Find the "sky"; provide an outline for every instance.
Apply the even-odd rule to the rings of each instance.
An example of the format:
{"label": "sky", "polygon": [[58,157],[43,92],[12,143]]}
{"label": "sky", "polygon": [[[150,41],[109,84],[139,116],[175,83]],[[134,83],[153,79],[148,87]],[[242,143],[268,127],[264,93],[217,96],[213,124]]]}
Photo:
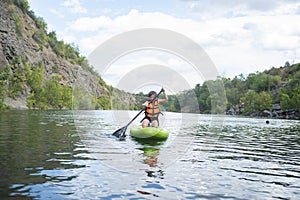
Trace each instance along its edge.
{"label": "sky", "polygon": [[[30,7],[36,15],[42,17],[48,25],[48,31],[55,31],[60,39],[78,46],[81,54],[87,57],[100,45],[117,35],[129,31],[147,28],[167,29],[183,35],[192,40],[201,47],[214,64],[220,76],[232,78],[241,74],[245,75],[259,71],[263,71],[271,68],[283,66],[287,60],[291,64],[300,62],[300,0],[150,0],[33,0],[29,0]],[[136,68],[149,64],[168,66],[173,69],[185,79],[190,87],[205,80],[203,76],[197,74],[191,65],[174,54],[164,51],[144,50],[137,52],[131,52],[117,59],[104,71],[100,70],[100,74],[109,85],[117,86],[122,78]],[[135,91],[142,90],[140,85]]]}

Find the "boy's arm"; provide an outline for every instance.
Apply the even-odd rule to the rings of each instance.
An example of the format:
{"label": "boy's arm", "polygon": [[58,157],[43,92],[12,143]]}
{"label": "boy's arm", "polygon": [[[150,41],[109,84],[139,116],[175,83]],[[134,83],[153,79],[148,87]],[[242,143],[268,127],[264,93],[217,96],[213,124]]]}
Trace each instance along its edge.
{"label": "boy's arm", "polygon": [[159,103],[168,101],[168,97],[164,89],[163,90],[164,99],[159,99],[158,102]]}
{"label": "boy's arm", "polygon": [[147,107],[149,103],[147,100],[146,102],[142,104],[142,105]]}

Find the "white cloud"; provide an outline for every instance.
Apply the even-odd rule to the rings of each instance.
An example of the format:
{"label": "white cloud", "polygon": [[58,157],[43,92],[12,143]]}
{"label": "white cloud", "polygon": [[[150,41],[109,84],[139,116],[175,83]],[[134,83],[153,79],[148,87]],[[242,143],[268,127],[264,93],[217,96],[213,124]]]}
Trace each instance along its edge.
{"label": "white cloud", "polygon": [[113,12],[113,10],[109,8],[105,8],[100,11],[105,14],[109,14]]}
{"label": "white cloud", "polygon": [[183,25],[186,23],[195,23],[191,20],[185,19],[179,19],[169,15],[157,12],[151,13],[142,13],[137,10],[133,9],[127,15],[123,15],[119,16],[114,19],[105,16],[101,16],[93,18],[89,18],[85,17],[83,18],[79,18],[75,21],[69,24],[71,29],[78,31],[88,31],[100,29],[105,29],[111,32],[119,31],[123,31],[141,28],[158,27],[162,28],[164,26],[176,28],[178,21]]}
{"label": "white cloud", "polygon": [[49,12],[53,14],[59,18],[61,18],[61,19],[65,17],[64,14],[63,14],[60,12],[54,9],[49,9]]}
{"label": "white cloud", "polygon": [[[285,45],[286,49],[296,48],[298,45],[300,32],[300,28],[297,23],[300,18],[300,16],[294,15],[265,16],[251,17],[242,17],[230,19],[223,18],[211,20],[204,22],[199,22],[191,20],[175,18],[175,17],[160,13],[140,13],[133,9],[128,15],[120,16],[114,19],[103,16],[95,18],[80,18],[69,25],[71,30],[80,31],[98,31],[98,35],[83,39],[87,43],[91,42],[95,48],[103,39],[99,38],[106,38],[122,32],[140,28],[164,28],[176,31],[186,35],[190,37],[206,48],[213,46],[226,46],[241,42],[244,43],[260,45],[266,49],[281,47],[278,49],[283,49]],[[94,41],[99,41],[98,44]]]}
{"label": "white cloud", "polygon": [[[276,3],[276,14],[274,10],[271,15],[259,15],[248,13],[249,15],[231,18],[211,18],[205,21],[179,18],[159,12],[139,12],[138,10],[132,9],[127,15],[123,15],[112,18],[105,16],[101,16],[93,18],[80,18],[69,24],[69,29],[84,34],[88,32],[90,36],[82,37],[79,43],[81,49],[87,55],[93,51],[97,46],[111,37],[126,31],[142,28],[160,28],[172,30],[182,34],[194,40],[206,51],[213,61],[218,69],[221,75],[232,76],[242,73],[251,73],[257,71],[261,71],[269,67],[273,66],[277,67],[283,65],[285,61],[296,62],[300,62],[300,27],[298,22],[300,21],[300,15],[292,14],[287,14],[288,8],[295,11],[299,7],[294,4],[279,6]],[[147,64],[145,60],[136,59],[136,63],[142,63]],[[171,65],[175,63],[165,61],[164,65]],[[262,7],[262,5],[256,5]]]}
{"label": "white cloud", "polygon": [[296,0],[251,0],[249,1],[233,0],[230,1],[226,0],[202,1],[196,0],[191,1],[187,1],[187,8],[191,14],[198,16],[201,19],[207,20],[208,19],[224,17],[229,18],[240,16],[266,15],[296,14],[298,9],[300,2]]}
{"label": "white cloud", "polygon": [[80,0],[66,0],[62,5],[66,7],[72,8],[71,9],[71,11],[75,13],[87,13],[87,9],[83,7],[82,6]]}
{"label": "white cloud", "polygon": [[[109,68],[104,71],[102,75],[107,84],[117,86],[121,89],[128,91],[128,86],[137,79],[146,79],[146,77],[151,77],[155,78],[164,86],[176,92],[192,88],[198,83],[203,82],[201,75],[190,65],[186,62],[177,56],[172,54],[167,53],[163,51],[146,50],[142,51],[136,51],[127,55],[122,57],[112,64]],[[186,84],[176,81],[171,81],[176,77],[186,81]],[[145,84],[149,84],[154,87],[158,83],[154,84],[146,81]],[[132,77],[134,73],[136,77],[135,80],[127,79]],[[168,76],[167,77],[165,71],[168,71]],[[137,88],[142,86],[140,85],[136,85]],[[128,85],[119,83],[124,83],[125,81]],[[145,73],[150,71],[152,73]]]}
{"label": "white cloud", "polygon": [[300,19],[300,15],[279,15],[277,16],[266,16],[254,17],[250,18],[246,24],[245,23],[244,29],[248,31],[252,34],[253,42],[252,40],[253,45],[256,44],[256,47],[265,49],[266,50],[275,50],[282,51],[291,50],[295,50],[300,47],[300,26],[297,24]]}
{"label": "white cloud", "polygon": [[77,21],[71,23],[70,28],[77,31],[95,31],[102,28],[107,28],[111,25],[112,21],[110,18],[104,16],[100,16],[95,18],[86,17],[80,18],[76,20]]}

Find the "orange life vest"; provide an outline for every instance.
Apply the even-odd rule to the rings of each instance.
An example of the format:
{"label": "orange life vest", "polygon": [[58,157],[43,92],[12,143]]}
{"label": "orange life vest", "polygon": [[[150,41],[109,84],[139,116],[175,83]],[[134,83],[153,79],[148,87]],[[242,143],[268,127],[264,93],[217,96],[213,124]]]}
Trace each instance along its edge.
{"label": "orange life vest", "polygon": [[154,100],[153,102],[149,103],[147,107],[145,112],[146,116],[147,117],[151,118],[155,118],[158,117],[159,113],[160,114],[159,106],[158,105],[158,100]]}

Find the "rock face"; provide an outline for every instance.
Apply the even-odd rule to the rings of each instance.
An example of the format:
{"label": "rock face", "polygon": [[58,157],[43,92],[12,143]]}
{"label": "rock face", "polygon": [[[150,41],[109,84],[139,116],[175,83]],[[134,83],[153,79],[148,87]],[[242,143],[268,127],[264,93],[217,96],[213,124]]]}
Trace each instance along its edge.
{"label": "rock face", "polygon": [[[298,111],[293,109],[287,110],[282,110],[280,104],[272,104],[272,110],[265,110],[261,112],[247,113],[246,116],[257,117],[278,118],[276,119],[290,119],[299,120],[299,113]],[[234,107],[230,107],[229,111],[228,109],[226,113],[226,114],[231,115],[242,115],[243,111],[243,105],[240,104],[237,110],[234,109]]]}
{"label": "rock face", "polygon": [[[31,66],[44,66],[44,73],[43,75],[45,80],[49,80],[53,74],[59,74],[61,77],[60,84],[72,87],[73,89],[80,88],[87,94],[100,98],[103,96],[110,96],[112,88],[109,88],[100,77],[88,70],[83,69],[83,67],[77,64],[72,64],[71,60],[62,57],[56,54],[49,44],[42,44],[34,39],[34,36],[39,28],[32,17],[15,5],[6,0],[0,0],[0,68],[3,68],[14,63],[13,69],[14,68],[22,67],[25,62]],[[6,97],[4,99],[4,103],[16,109],[27,109],[26,100],[30,94],[30,88],[25,86],[19,95],[13,99]],[[132,99],[131,95],[124,93],[125,97],[119,97],[126,99]],[[15,60],[18,56],[21,58],[17,65]]]}

